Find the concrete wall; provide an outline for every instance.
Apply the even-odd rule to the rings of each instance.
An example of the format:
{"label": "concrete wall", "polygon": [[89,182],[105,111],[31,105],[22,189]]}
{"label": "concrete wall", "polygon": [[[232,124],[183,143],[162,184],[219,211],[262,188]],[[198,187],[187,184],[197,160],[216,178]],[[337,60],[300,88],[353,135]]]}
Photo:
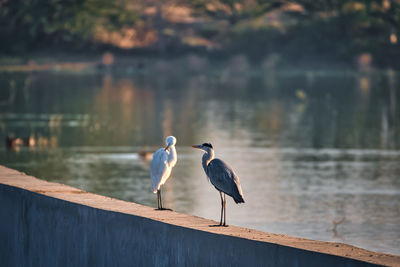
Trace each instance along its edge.
{"label": "concrete wall", "polygon": [[376,266],[372,264],[352,259],[269,243],[216,234],[169,224],[138,216],[95,208],[47,196],[15,187],[0,183],[0,266],[7,266]]}

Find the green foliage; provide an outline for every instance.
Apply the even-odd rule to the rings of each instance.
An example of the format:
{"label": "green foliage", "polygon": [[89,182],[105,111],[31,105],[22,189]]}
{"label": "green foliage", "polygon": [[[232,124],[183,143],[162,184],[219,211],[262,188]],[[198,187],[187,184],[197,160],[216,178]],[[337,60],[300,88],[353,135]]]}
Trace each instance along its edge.
{"label": "green foliage", "polygon": [[[392,1],[390,8],[383,9],[381,1],[346,1],[297,1],[305,10],[304,15],[300,16],[296,14],[295,23],[282,24],[279,28],[258,23],[238,23],[231,30],[231,39],[225,48],[225,53],[245,53],[251,60],[256,61],[262,60],[272,54],[279,54],[286,62],[306,60],[317,61],[329,60],[347,62],[352,62],[360,53],[369,52],[373,57],[375,63],[382,65],[390,65],[393,58],[400,55],[400,48],[398,44],[391,44],[389,38],[391,31],[400,34],[400,7],[398,2]],[[257,4],[266,4],[265,1],[259,0]],[[285,16],[293,16],[288,12]]]}
{"label": "green foliage", "polygon": [[[400,54],[400,46],[394,42],[390,43],[389,35],[394,34],[400,39],[400,0],[258,0],[180,0],[161,2],[164,7],[181,5],[190,8],[194,17],[206,18],[206,23],[198,22],[181,27],[164,19],[163,23],[175,32],[179,32],[174,39],[168,38],[167,53],[179,46],[186,33],[207,39],[205,43],[215,44],[220,54],[245,54],[252,60],[262,60],[272,54],[280,55],[280,58],[297,59],[308,58],[335,59],[352,61],[359,53],[369,52],[375,58],[389,60]],[[4,51],[15,51],[20,52],[54,45],[58,48],[69,47],[85,47],[93,42],[95,34],[99,28],[103,31],[118,31],[135,23],[139,18],[140,9],[135,12],[129,11],[124,0],[0,0],[0,49]],[[157,16],[143,15],[140,31],[143,35],[157,25]],[[147,6],[154,7],[155,2],[147,2]],[[146,49],[155,49],[149,45]]]}
{"label": "green foliage", "polygon": [[[257,61],[261,60],[268,54],[278,50],[283,37],[281,32],[277,28],[267,26],[269,27],[261,27],[257,28],[249,27],[236,27],[232,34],[232,40],[227,48],[227,52],[233,54],[244,53],[253,61]],[[247,49],[243,49],[244,46]]]}
{"label": "green foliage", "polygon": [[211,24],[212,25],[206,25],[200,28],[199,27],[198,34],[201,36],[207,39],[211,39],[217,36],[223,32],[223,30],[219,25],[215,25]]}
{"label": "green foliage", "polygon": [[221,2],[227,5],[232,9],[233,9],[235,4],[240,4],[244,2],[243,0],[221,0]]}
{"label": "green foliage", "polygon": [[40,46],[44,44],[49,45],[56,43],[63,43],[76,44],[82,42],[91,42],[95,28],[100,25],[109,30],[117,30],[126,25],[133,24],[137,18],[137,14],[126,10],[124,2],[120,1],[96,0],[68,0],[64,1],[60,0],[11,0],[1,2],[0,13],[0,38],[5,41],[0,44],[0,48],[4,50],[14,51],[25,50],[34,47]]}

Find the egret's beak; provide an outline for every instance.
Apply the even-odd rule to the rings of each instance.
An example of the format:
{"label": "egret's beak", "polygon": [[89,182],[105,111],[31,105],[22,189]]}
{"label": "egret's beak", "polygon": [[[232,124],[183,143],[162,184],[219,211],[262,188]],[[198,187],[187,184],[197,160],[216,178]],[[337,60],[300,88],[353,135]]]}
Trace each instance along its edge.
{"label": "egret's beak", "polygon": [[193,148],[201,149],[201,146],[199,145],[192,145],[192,149]]}
{"label": "egret's beak", "polygon": [[166,151],[170,146],[171,145],[167,145],[164,150]]}

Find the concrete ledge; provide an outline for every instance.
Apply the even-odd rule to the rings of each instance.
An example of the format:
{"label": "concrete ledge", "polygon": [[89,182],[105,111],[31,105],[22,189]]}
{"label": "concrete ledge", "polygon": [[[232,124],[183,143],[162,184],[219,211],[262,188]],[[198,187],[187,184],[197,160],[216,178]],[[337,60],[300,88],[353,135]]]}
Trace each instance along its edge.
{"label": "concrete ledge", "polygon": [[216,222],[193,216],[169,211],[156,211],[150,207],[93,194],[65,185],[43,181],[16,171],[0,166],[0,264],[5,266],[184,266],[372,266],[377,265],[400,266],[400,256],[372,252],[344,244],[324,242],[262,232],[250,229],[232,226],[225,228],[208,227]]}

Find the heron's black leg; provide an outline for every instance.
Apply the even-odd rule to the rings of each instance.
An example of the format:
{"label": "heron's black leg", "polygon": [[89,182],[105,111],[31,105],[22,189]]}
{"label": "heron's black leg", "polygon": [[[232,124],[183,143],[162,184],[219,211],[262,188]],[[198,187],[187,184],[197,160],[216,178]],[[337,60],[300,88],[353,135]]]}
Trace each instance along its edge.
{"label": "heron's black leg", "polygon": [[220,227],[222,224],[222,220],[224,209],[224,204],[223,199],[222,192],[220,192],[221,202],[221,210],[220,225],[219,223]]}
{"label": "heron's black leg", "polygon": [[224,208],[224,219],[223,226],[226,226],[226,194],[224,194],[223,206]]}

